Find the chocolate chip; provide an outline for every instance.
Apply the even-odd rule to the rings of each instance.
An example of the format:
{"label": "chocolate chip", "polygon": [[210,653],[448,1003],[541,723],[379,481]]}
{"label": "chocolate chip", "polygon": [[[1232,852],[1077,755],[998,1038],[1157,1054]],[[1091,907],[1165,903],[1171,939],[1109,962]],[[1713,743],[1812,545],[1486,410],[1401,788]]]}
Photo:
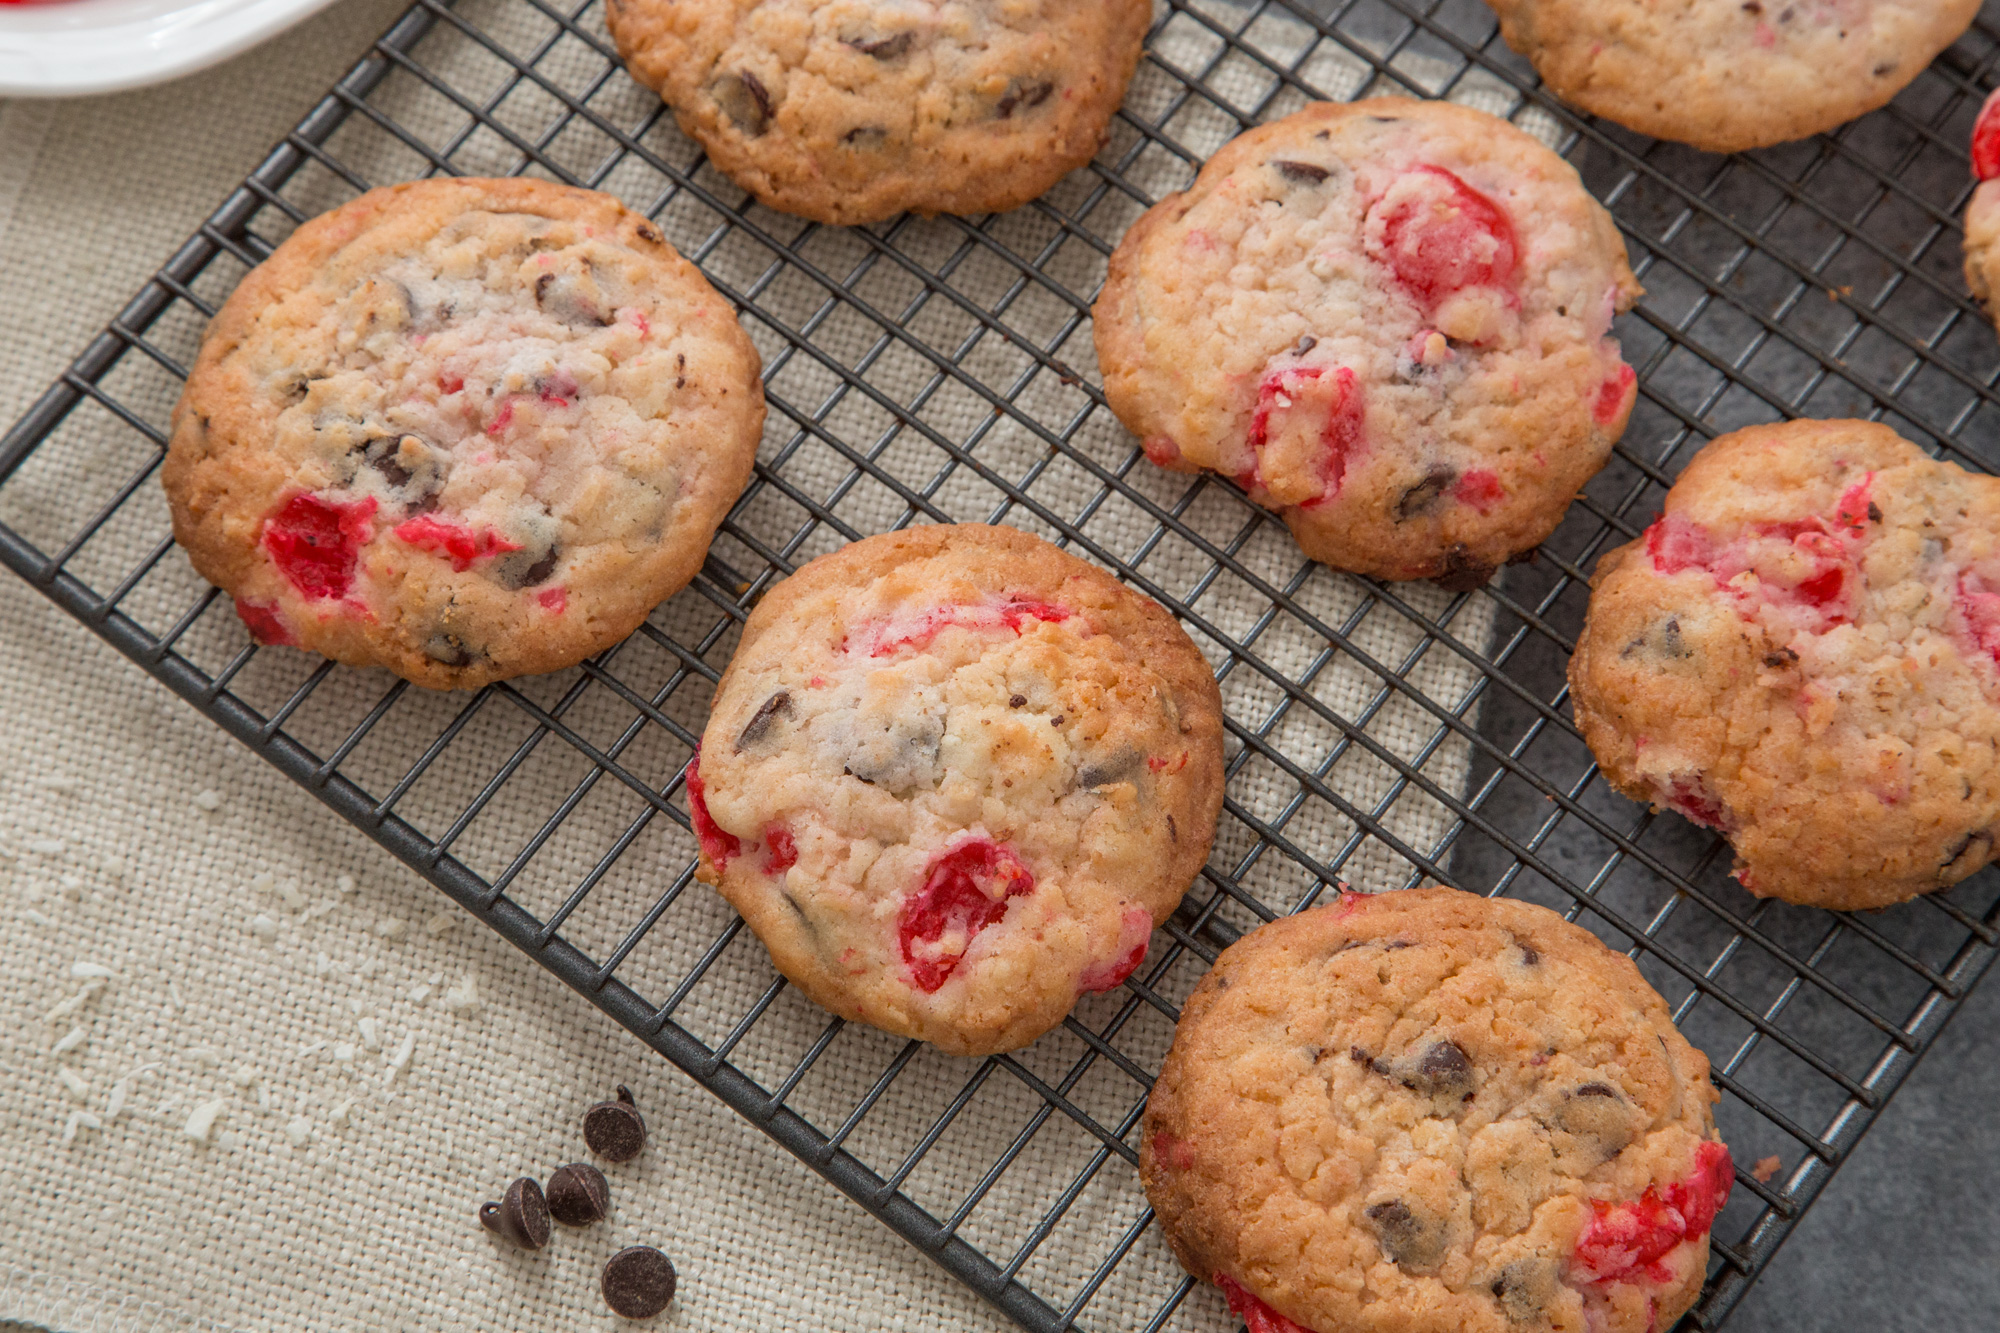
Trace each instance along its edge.
{"label": "chocolate chip", "polygon": [[1331,170],[1313,164],[1289,160],[1275,160],[1269,164],[1287,180],[1296,184],[1311,185],[1319,185],[1327,181],[1333,174]]}
{"label": "chocolate chip", "polygon": [[1405,1086],[1421,1093],[1455,1097],[1471,1095],[1474,1090],[1472,1065],[1462,1049],[1449,1040],[1431,1043],[1414,1067],[1403,1073],[1400,1080]]}
{"label": "chocolate chip", "polygon": [[1050,725],[1053,727],[1061,727],[1066,720],[1065,715],[1059,714],[1050,719]]}
{"label": "chocolate chip", "polygon": [[1993,839],[1991,833],[1981,830],[1969,835],[1960,841],[1943,865],[1946,870],[1968,860],[1976,864],[1982,864],[1992,857]]}
{"label": "chocolate chip", "polygon": [[843,143],[860,151],[874,152],[882,150],[887,144],[889,133],[884,127],[864,126],[850,130],[841,137]]}
{"label": "chocolate chip", "polygon": [[642,222],[636,226],[636,231],[640,238],[652,244],[664,244],[664,239],[662,233],[650,223]]}
{"label": "chocolate chip", "polygon": [[1616,1091],[1608,1085],[1600,1082],[1593,1082],[1582,1085],[1575,1090],[1575,1096],[1592,1097],[1618,1097]]}
{"label": "chocolate chip", "polygon": [[413,515],[428,512],[437,507],[438,496],[445,484],[443,454],[417,437],[405,434],[396,436],[374,436],[361,445],[363,462],[382,477],[387,486],[394,490],[405,512]]}
{"label": "chocolate chip", "polygon": [[399,441],[386,438],[379,438],[369,442],[364,448],[364,460],[382,475],[384,479],[390,486],[399,488],[405,486],[412,478],[413,474],[395,456],[394,451]]}
{"label": "chocolate chip", "polygon": [[1448,466],[1433,467],[1420,482],[1404,490],[1398,498],[1393,511],[1394,521],[1403,522],[1430,511],[1444,493],[1458,479],[1456,470]]}
{"label": "chocolate chip", "polygon": [[523,573],[524,586],[534,586],[546,581],[553,573],[560,557],[560,548],[552,545],[547,552]]}
{"label": "chocolate chip", "polygon": [[1443,1237],[1434,1226],[1428,1225],[1402,1200],[1389,1200],[1371,1205],[1364,1210],[1364,1215],[1384,1252],[1401,1267],[1418,1270],[1434,1268],[1443,1255]]}
{"label": "chocolate chip", "polygon": [[1026,706],[1028,702],[1026,696],[1018,694],[1010,696],[1009,707],[1016,709]]}
{"label": "chocolate chip", "polygon": [[1516,943],[1522,955],[1524,965],[1531,966],[1537,965],[1540,960],[1540,953],[1527,943],[1517,940]]}
{"label": "chocolate chip", "polygon": [[488,1202],[481,1207],[479,1217],[483,1226],[524,1249],[537,1250],[546,1245],[550,1237],[550,1211],[539,1184],[531,1177],[521,1177],[511,1184],[500,1202]]}
{"label": "chocolate chip", "polygon": [[766,699],[745,725],[735,744],[735,750],[740,753],[749,747],[758,744],[765,738],[776,718],[793,716],[793,704],[791,695],[785,690],[779,690]]}
{"label": "chocolate chip", "polygon": [[574,1163],[559,1167],[551,1174],[546,1191],[547,1209],[554,1220],[570,1227],[588,1226],[604,1218],[609,1211],[610,1195],[606,1178],[596,1167],[586,1163]]}
{"label": "chocolate chip", "polygon": [[1125,780],[1139,766],[1140,756],[1136,750],[1124,749],[1113,755],[1087,763],[1079,769],[1075,785],[1080,789],[1092,789]]}
{"label": "chocolate chip", "polygon": [[1173,815],[1167,814],[1166,821],[1170,835],[1170,840],[1177,843],[1178,841],[1178,831],[1177,824]]}
{"label": "chocolate chip", "polygon": [[1664,656],[1674,659],[1686,659],[1694,656],[1693,652],[1686,644],[1682,635],[1680,623],[1677,617],[1670,617],[1665,623],[1662,633],[1662,650]]}
{"label": "chocolate chip", "polygon": [[1793,650],[1787,647],[1766,655],[1763,660],[1765,665],[1772,668],[1782,668],[1794,665],[1800,660],[1798,654]]}
{"label": "chocolate chip", "polygon": [[1026,80],[1016,79],[1009,84],[1008,88],[996,105],[997,118],[1009,119],[1016,109],[1024,106],[1029,108],[1038,107],[1050,99],[1055,87],[1053,82],[1041,80]]}
{"label": "chocolate chip", "polygon": [[458,635],[449,631],[441,629],[432,633],[423,645],[422,651],[427,658],[447,667],[463,667],[476,660],[479,654]]}
{"label": "chocolate chip", "polygon": [[1292,350],[1293,356],[1302,357],[1314,349],[1318,344],[1317,338],[1310,334],[1302,335]]}
{"label": "chocolate chip", "polygon": [[[535,280],[534,289],[537,305],[547,313],[571,326],[607,326],[614,322],[614,314],[604,309],[597,298],[596,283],[571,274],[543,273]],[[547,392],[547,387],[538,381],[537,392]]]}
{"label": "chocolate chip", "polygon": [[586,1111],[583,1121],[583,1135],[587,1146],[594,1153],[614,1163],[623,1163],[636,1158],[644,1148],[646,1128],[628,1088],[620,1084],[617,1090],[618,1100],[597,1103]]}
{"label": "chocolate chip", "polygon": [[1475,591],[1486,584],[1495,572],[1493,565],[1472,559],[1468,547],[1461,543],[1454,546],[1446,555],[1444,572],[1432,580],[1446,591],[1458,593]]}
{"label": "chocolate chip", "polygon": [[1896,61],[1888,61],[1876,65],[1871,72],[1875,78],[1883,78],[1895,73],[1899,66]]}
{"label": "chocolate chip", "polygon": [[630,1246],[606,1260],[601,1274],[600,1285],[604,1299],[614,1313],[628,1319],[649,1319],[661,1313],[672,1301],[677,1286],[677,1276],[673,1264],[661,1251],[649,1246]]}
{"label": "chocolate chip", "polygon": [[1538,1323],[1543,1321],[1547,1304],[1558,1294],[1558,1282],[1554,1265],[1547,1260],[1530,1258],[1515,1261],[1503,1267],[1489,1285],[1510,1322]]}
{"label": "chocolate chip", "polygon": [[1373,1059],[1364,1049],[1354,1045],[1349,1052],[1350,1059],[1356,1063],[1364,1065],[1370,1065]]}
{"label": "chocolate chip", "polygon": [[907,31],[893,36],[869,40],[850,40],[847,44],[862,53],[884,62],[899,59],[908,53],[913,40],[913,34]]}
{"label": "chocolate chip", "polygon": [[762,135],[768,128],[772,112],[772,104],[768,90],[754,74],[743,72],[738,74],[727,74],[716,80],[710,90],[719,107],[732,123],[753,137]]}

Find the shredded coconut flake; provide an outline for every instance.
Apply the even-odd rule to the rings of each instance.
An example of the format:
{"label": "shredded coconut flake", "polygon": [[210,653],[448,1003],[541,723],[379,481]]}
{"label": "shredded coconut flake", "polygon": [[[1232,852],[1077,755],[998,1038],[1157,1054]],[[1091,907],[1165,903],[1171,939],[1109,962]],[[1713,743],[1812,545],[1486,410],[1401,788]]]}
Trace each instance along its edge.
{"label": "shredded coconut flake", "polygon": [[79,1101],[86,1100],[89,1095],[89,1084],[73,1070],[65,1065],[57,1068],[57,1077],[67,1092]]}
{"label": "shredded coconut flake", "polygon": [[90,978],[107,979],[115,977],[115,973],[104,965],[89,961],[81,961],[74,962],[70,970],[71,976],[77,978]]}
{"label": "shredded coconut flake", "polygon": [[302,1058],[312,1055],[325,1048],[329,1044],[322,1039],[303,1046],[299,1049],[298,1056]]}
{"label": "shredded coconut flake", "polygon": [[38,855],[51,856],[58,856],[63,854],[66,849],[65,843],[56,839],[41,838],[30,840],[26,845],[27,850]]}
{"label": "shredded coconut flake", "polygon": [[240,1089],[247,1088],[254,1084],[258,1078],[257,1070],[248,1064],[240,1064],[228,1074],[228,1080],[231,1085]]}
{"label": "shredded coconut flake", "polygon": [[113,1121],[125,1110],[129,1097],[130,1084],[129,1077],[119,1079],[113,1084],[106,1107],[105,1118]]}
{"label": "shredded coconut flake", "polygon": [[381,1043],[379,1021],[371,1016],[359,1018],[357,1025],[364,1046],[371,1050],[378,1049]]}
{"label": "shredded coconut flake", "polygon": [[224,1151],[235,1151],[245,1143],[243,1136],[233,1131],[224,1131],[216,1136],[217,1145]]}
{"label": "shredded coconut flake", "polygon": [[329,1113],[329,1121],[336,1126],[344,1126],[350,1123],[350,1115],[352,1104],[352,1099],[343,1100],[333,1107]]}
{"label": "shredded coconut flake", "polygon": [[249,887],[254,891],[261,893],[269,893],[275,885],[275,876],[266,870],[253,875],[249,882]]}
{"label": "shredded coconut flake", "polygon": [[285,1127],[285,1132],[288,1139],[295,1147],[302,1147],[307,1143],[311,1135],[311,1124],[304,1116],[297,1116],[290,1120]]}
{"label": "shredded coconut flake", "polygon": [[350,1062],[355,1058],[356,1046],[350,1043],[338,1043],[333,1048],[333,1053],[335,1060],[343,1062]]}
{"label": "shredded coconut flake", "polygon": [[379,959],[365,959],[355,970],[356,974],[364,978],[370,978],[380,971],[383,965]]}
{"label": "shredded coconut flake", "polygon": [[192,803],[205,812],[213,812],[219,809],[222,803],[222,798],[219,793],[211,789],[204,789],[192,797]]}
{"label": "shredded coconut flake", "polygon": [[216,1098],[200,1103],[194,1108],[184,1126],[184,1131],[188,1137],[200,1142],[208,1142],[217,1120],[227,1110],[227,1098]]}
{"label": "shredded coconut flake", "polygon": [[406,932],[406,924],[402,919],[391,916],[386,916],[377,920],[373,928],[376,935],[384,939],[393,940],[403,938]]}
{"label": "shredded coconut flake", "polygon": [[408,994],[411,1001],[416,1004],[423,1004],[432,993],[433,987],[428,983],[422,983],[412,988]]}
{"label": "shredded coconut flake", "polygon": [[86,1029],[81,1025],[76,1025],[52,1046],[52,1053],[59,1056],[77,1048],[83,1044],[87,1037]]}
{"label": "shredded coconut flake", "polygon": [[43,913],[31,907],[22,910],[21,916],[33,924],[45,926],[54,926],[53,920]]}
{"label": "shredded coconut flake", "polygon": [[260,1083],[256,1089],[256,1102],[260,1110],[268,1111],[272,1105],[272,1099],[268,1087]]}
{"label": "shredded coconut flake", "polygon": [[448,1011],[458,1014],[468,1014],[477,1011],[481,1004],[474,979],[470,977],[465,977],[455,983],[444,992],[441,1003]]}
{"label": "shredded coconut flake", "polygon": [[352,893],[357,889],[356,881],[352,875],[342,874],[335,878],[335,886],[337,891],[342,894]]}
{"label": "shredded coconut flake", "polygon": [[414,1032],[406,1032],[396,1051],[386,1058],[390,1072],[388,1077],[391,1082],[409,1064],[413,1055],[416,1040]]}
{"label": "shredded coconut flake", "polygon": [[74,1140],[80,1128],[87,1128],[93,1130],[102,1130],[103,1124],[97,1116],[87,1111],[78,1110],[72,1112],[67,1119],[62,1136],[62,1143],[67,1144]]}
{"label": "shredded coconut flake", "polygon": [[190,1051],[190,1057],[200,1069],[211,1070],[219,1065],[220,1058],[218,1053],[211,1048],[201,1047]]}
{"label": "shredded coconut flake", "polygon": [[312,921],[324,916],[336,909],[340,904],[337,899],[329,899],[310,905],[301,915],[301,919],[305,921]]}
{"label": "shredded coconut flake", "polygon": [[296,911],[308,902],[307,896],[297,887],[295,881],[281,881],[277,886],[277,893],[290,910]]}
{"label": "shredded coconut flake", "polygon": [[449,914],[442,912],[437,912],[428,917],[424,925],[425,932],[432,937],[439,937],[448,931],[454,923],[453,919]]}
{"label": "shredded coconut flake", "polygon": [[102,988],[103,984],[101,980],[94,979],[87,982],[77,994],[60,1002],[47,1012],[44,1021],[53,1024],[69,1017],[90,1001]]}
{"label": "shredded coconut flake", "polygon": [[168,987],[170,997],[176,1009],[186,1009],[186,1003],[173,979],[169,978]]}
{"label": "shredded coconut flake", "polygon": [[249,923],[249,930],[258,937],[267,941],[274,939],[278,931],[278,926],[276,920],[267,914],[257,914]]}

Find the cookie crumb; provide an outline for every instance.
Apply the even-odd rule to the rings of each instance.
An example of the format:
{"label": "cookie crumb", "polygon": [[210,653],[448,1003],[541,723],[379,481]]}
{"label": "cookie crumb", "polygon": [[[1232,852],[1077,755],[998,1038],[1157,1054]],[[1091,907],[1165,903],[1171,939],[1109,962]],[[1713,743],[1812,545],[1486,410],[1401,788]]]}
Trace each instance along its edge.
{"label": "cookie crumb", "polygon": [[1774,1154],[1758,1160],[1755,1164],[1751,1173],[1754,1179],[1760,1183],[1768,1183],[1777,1173],[1781,1169],[1782,1163],[1780,1158]]}

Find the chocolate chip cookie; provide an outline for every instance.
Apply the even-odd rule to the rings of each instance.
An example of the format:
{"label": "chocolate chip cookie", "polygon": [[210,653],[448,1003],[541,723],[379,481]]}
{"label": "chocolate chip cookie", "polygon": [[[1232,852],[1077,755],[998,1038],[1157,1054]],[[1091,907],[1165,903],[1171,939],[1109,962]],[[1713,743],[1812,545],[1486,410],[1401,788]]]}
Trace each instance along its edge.
{"label": "chocolate chip cookie", "polygon": [[1357,896],[1263,926],[1224,951],[1188,1000],[1144,1115],[1140,1173],[1164,1235],[1190,1273],[1221,1286],[1232,1307],[1259,1333],[1369,1329],[1398,1333],[1657,1333],[1691,1307],[1704,1281],[1709,1229],[1734,1184],[1729,1152],[1715,1137],[1707,1060],[1674,1029],[1667,1006],[1628,959],[1550,911],[1525,903],[1436,888]]}
{"label": "chocolate chip cookie", "polygon": [[1885,105],[1970,26],[1981,0],[1676,0],[1487,0],[1499,15],[1506,44],[1527,57],[1550,88],[1565,100],[1636,131],[1715,152],[1735,152],[1786,142],[1831,129]]}
{"label": "chocolate chip cookie", "polygon": [[974,214],[1011,209],[1037,197],[1093,157],[1136,69],[1152,14],[1151,0],[889,0],[607,0],[606,20],[631,73],[670,104],[683,131],[699,142],[719,169],[769,207],[827,223],[864,224],[904,212]]}
{"label": "chocolate chip cookie", "polygon": [[818,1004],[841,1015],[967,1055],[1019,1048],[1061,1021],[1082,994],[1115,987],[1133,972],[1208,856],[1223,791],[1221,707],[1216,682],[1204,658],[1168,612],[1100,570],[1036,538],[1004,527],[936,526],[869,538],[812,562],[772,590],[754,610],[719,691],[687,784],[704,879],[716,884],[768,947],[776,966]]}
{"label": "chocolate chip cookie", "polygon": [[1438,578],[1468,588],[1551,533],[1579,488],[1602,467],[1629,419],[1637,383],[1609,329],[1640,295],[1617,227],[1564,160],[1504,120],[1446,103],[1387,98],[1317,105],[1238,137],[1208,163],[1191,189],[1149,210],[1116,249],[1094,322],[1108,402],[1161,467],[1226,474],[1283,517],[1306,554],[1333,567],[1390,579]]}
{"label": "chocolate chip cookie", "polygon": [[699,569],[715,530],[748,479],[765,417],[758,356],[728,305],[647,220],[606,195],[530,180],[439,179],[375,190],[301,227],[242,282],[213,322],[177,408],[163,476],[177,538],[200,573],[228,593],[260,642],[299,645],[355,665],[379,665],[428,688],[464,688],[567,666],[622,639]]}
{"label": "chocolate chip cookie", "polygon": [[1880,908],[1954,883],[1991,862],[2000,825],[2000,482],[1933,459],[1880,423],[1803,421],[1743,430],[1705,446],[1667,496],[1664,513],[1640,539],[1606,555],[1597,567],[1587,621],[1569,670],[1578,725],[1614,788],[1723,833],[1735,848],[1738,880],[1754,894],[1836,909]]}

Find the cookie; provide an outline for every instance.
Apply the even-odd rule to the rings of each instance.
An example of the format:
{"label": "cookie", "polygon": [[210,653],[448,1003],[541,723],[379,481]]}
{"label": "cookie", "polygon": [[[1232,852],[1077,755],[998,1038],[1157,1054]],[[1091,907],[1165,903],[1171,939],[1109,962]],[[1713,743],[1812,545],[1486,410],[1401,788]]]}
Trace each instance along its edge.
{"label": "cookie", "polygon": [[1879,908],[1955,883],[1990,862],[2000,825],[2000,482],[1933,459],[1883,425],[1860,421],[1803,421],[1738,431],[1703,448],[1667,496],[1664,513],[1639,540],[1606,554],[1596,570],[1587,620],[1569,671],[1578,726],[1614,788],[1725,834],[1736,852],[1738,880],[1754,894],[1835,909]]}
{"label": "cookie", "polygon": [[1641,133],[1722,154],[1783,143],[1829,130],[1885,105],[1971,25],[1981,0],[1674,0],[1486,0],[1498,14],[1505,43],[1529,59],[1550,89],[1568,102]]}
{"label": "cookie", "polygon": [[701,869],[766,944],[777,967],[808,996],[832,1012],[963,1055],[1019,1048],[1061,1021],[1082,994],[1116,987],[1144,961],[1153,928],[1165,922],[1208,857],[1223,791],[1220,694],[1207,662],[1168,612],[1100,570],[1034,537],[999,526],[936,526],[868,538],[812,562],[768,593],[748,620],[687,779],[692,816],[701,844]]}
{"label": "cookie", "polygon": [[1971,148],[1971,163],[1978,185],[1967,207],[1964,223],[1965,274],[1970,290],[1992,317],[2000,318],[2000,309],[1995,306],[1996,293],[2000,291],[2000,182],[2000,134],[2000,91],[1987,99],[1976,121]]}
{"label": "cookie", "polygon": [[260,642],[303,646],[352,665],[381,665],[422,686],[457,689],[568,666],[621,640],[698,571],[714,532],[749,478],[765,414],[759,359],[729,306],[647,220],[606,195],[530,180],[438,179],[372,191],[300,228],[242,282],[214,320],[176,410],[163,475],[176,537],[202,576],[228,593]]}
{"label": "cookie", "polygon": [[853,226],[905,212],[975,214],[1011,209],[1035,199],[1094,156],[1135,72],[1153,11],[1149,0],[768,0],[606,0],[608,26],[633,77],[662,95],[685,133],[700,143],[717,167],[766,206],[818,221]]}
{"label": "cookie", "polygon": [[1530,1333],[1657,1333],[1691,1307],[1704,1281],[1710,1225],[1734,1184],[1729,1152],[1715,1137],[1707,1059],[1677,1033],[1666,1005],[1627,958],[1545,908],[1432,887],[1340,900],[1261,927],[1224,951],[1187,1001],[1143,1120],[1140,1171],[1163,1234],[1189,1273],[1216,1284],[1257,1333]]}
{"label": "cookie", "polygon": [[1637,384],[1609,328],[1640,296],[1618,229],[1565,161],[1503,120],[1447,103],[1387,98],[1317,105],[1240,136],[1209,161],[1190,190],[1151,209],[1116,248],[1094,322],[1108,403],[1157,465],[1224,474],[1282,516],[1307,556],[1338,568],[1388,579],[1439,579],[1470,588],[1550,534],[1579,488],[1602,467],[1630,416]]}

